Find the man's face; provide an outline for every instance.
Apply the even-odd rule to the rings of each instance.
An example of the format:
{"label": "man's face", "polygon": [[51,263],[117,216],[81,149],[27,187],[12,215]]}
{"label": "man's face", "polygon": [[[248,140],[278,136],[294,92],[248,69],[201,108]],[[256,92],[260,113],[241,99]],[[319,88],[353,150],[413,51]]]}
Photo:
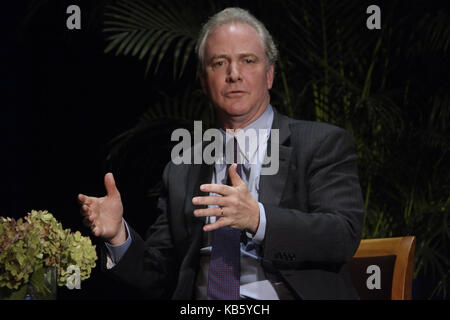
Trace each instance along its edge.
{"label": "man's face", "polygon": [[247,24],[238,23],[223,25],[212,32],[207,39],[205,46],[205,72],[200,78],[205,92],[211,99],[218,112],[219,117],[225,122],[233,121],[244,126],[255,120],[263,113],[270,101],[269,90],[272,86],[273,78],[273,65],[268,69],[262,42],[257,32]]}

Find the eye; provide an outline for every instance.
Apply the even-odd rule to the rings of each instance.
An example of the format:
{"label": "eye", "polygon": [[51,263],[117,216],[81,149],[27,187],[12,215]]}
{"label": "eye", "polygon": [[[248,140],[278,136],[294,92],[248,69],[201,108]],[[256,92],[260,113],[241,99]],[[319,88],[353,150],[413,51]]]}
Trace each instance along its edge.
{"label": "eye", "polygon": [[219,67],[224,65],[224,61],[217,61],[213,63],[214,68],[215,67]]}
{"label": "eye", "polygon": [[254,62],[254,60],[250,58],[246,58],[245,61],[245,63],[250,64]]}

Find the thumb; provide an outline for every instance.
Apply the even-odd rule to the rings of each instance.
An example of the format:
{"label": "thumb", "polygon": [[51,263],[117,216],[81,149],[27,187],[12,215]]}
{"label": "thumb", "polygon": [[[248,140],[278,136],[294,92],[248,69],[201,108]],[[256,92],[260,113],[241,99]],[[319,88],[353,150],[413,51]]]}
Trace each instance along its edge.
{"label": "thumb", "polygon": [[237,172],[237,165],[238,164],[234,163],[229,167],[229,175],[232,186],[237,186],[244,182],[243,181]]}
{"label": "thumb", "polygon": [[110,172],[106,174],[104,178],[104,183],[107,194],[107,196],[116,196],[120,195],[115,183],[115,181],[112,173]]}

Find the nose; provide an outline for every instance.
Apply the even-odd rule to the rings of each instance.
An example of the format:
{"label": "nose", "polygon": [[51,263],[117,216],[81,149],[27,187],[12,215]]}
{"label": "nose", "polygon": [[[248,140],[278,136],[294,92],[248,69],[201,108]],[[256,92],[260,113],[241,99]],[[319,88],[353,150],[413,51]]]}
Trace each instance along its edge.
{"label": "nose", "polygon": [[232,83],[241,80],[241,74],[239,69],[237,63],[233,62],[231,64],[230,62],[227,72],[227,82]]}

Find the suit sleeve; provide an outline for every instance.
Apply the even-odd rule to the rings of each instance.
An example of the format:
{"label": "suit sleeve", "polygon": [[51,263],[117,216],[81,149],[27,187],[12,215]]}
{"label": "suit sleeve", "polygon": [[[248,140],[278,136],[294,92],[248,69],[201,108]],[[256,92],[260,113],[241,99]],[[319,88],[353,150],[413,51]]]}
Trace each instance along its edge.
{"label": "suit sleeve", "polygon": [[334,126],[317,145],[313,150],[310,159],[305,168],[304,183],[306,189],[308,208],[307,212],[292,208],[285,208],[268,204],[264,204],[267,219],[266,234],[263,247],[263,257],[279,267],[294,268],[304,262],[323,263],[344,263],[352,258],[359,244],[361,237],[364,209],[357,171],[357,158],[350,133]]}
{"label": "suit sleeve", "polygon": [[[174,250],[167,220],[167,201],[165,191],[158,200],[158,207],[160,214],[155,222],[149,229],[147,233],[147,240],[144,241],[141,236],[130,227],[132,241],[130,246],[118,263],[112,269],[106,269],[106,253],[102,251],[102,270],[114,278],[140,290],[147,297],[164,299],[169,298],[173,290],[176,277],[176,272],[174,260]],[[164,190],[166,190],[168,172],[170,167],[168,164],[164,171],[163,178]]]}

